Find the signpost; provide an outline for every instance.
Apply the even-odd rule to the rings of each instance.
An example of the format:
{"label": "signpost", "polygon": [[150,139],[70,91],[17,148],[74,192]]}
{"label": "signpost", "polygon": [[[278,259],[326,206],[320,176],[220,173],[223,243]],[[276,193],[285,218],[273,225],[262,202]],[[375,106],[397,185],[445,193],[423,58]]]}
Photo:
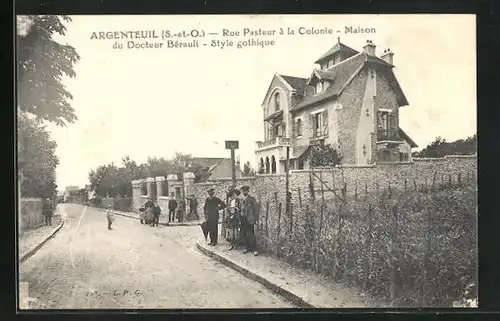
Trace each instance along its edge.
{"label": "signpost", "polygon": [[225,141],[225,148],[230,150],[231,152],[232,175],[232,182],[234,189],[236,186],[236,175],[235,156],[235,150],[238,149],[239,149],[239,142],[237,141]]}
{"label": "signpost", "polygon": [[[233,188],[236,188],[236,175],[235,154],[235,150],[240,148],[239,147],[239,142],[237,141],[225,141],[225,148],[230,150],[231,151],[231,155],[232,175],[232,184]],[[226,230],[226,228],[225,224],[222,224],[221,232],[227,240]],[[223,211],[223,223],[225,220],[225,211]],[[228,201],[228,199],[225,200]]]}

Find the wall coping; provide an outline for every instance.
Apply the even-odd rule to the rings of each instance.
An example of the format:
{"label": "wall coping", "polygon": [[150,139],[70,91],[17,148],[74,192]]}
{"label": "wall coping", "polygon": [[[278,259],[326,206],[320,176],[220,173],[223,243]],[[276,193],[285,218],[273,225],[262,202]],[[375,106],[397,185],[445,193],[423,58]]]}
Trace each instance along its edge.
{"label": "wall coping", "polygon": [[256,174],[256,177],[283,177],[287,175],[283,173],[277,173],[275,174]]}
{"label": "wall coping", "polygon": [[157,182],[161,182],[165,181],[165,177],[163,176],[157,176],[156,178],[155,176],[155,181]]}
{"label": "wall coping", "polygon": [[378,162],[377,165],[410,165],[414,163],[409,161],[407,162]]}
{"label": "wall coping", "polygon": [[446,155],[443,157],[426,157],[428,158],[420,157],[413,157],[413,160],[416,161],[437,161],[441,160],[442,161],[448,159],[467,158],[477,158],[477,153],[476,153],[472,155]]}
{"label": "wall coping", "polygon": [[21,197],[21,201],[42,201],[42,198],[27,198],[23,197],[22,199]]}
{"label": "wall coping", "polygon": [[168,200],[171,198],[167,196],[159,196],[158,199],[163,200]]}
{"label": "wall coping", "polygon": [[[232,181],[232,178],[230,177],[220,177],[222,178],[218,178],[210,181],[213,181],[211,182],[224,181]],[[255,177],[243,177],[241,178],[236,178],[236,181],[242,181],[253,180],[257,178]]]}
{"label": "wall coping", "polygon": [[166,179],[169,181],[176,181],[178,180],[178,176],[175,174],[169,174]]}
{"label": "wall coping", "polygon": [[141,195],[141,198],[149,199],[150,196],[148,195]]}
{"label": "wall coping", "polygon": [[145,182],[150,183],[154,182],[155,180],[155,178],[153,177],[149,177],[145,179]]}
{"label": "wall coping", "polygon": [[203,182],[201,183],[194,183],[193,186],[209,186],[218,185],[222,183],[220,182]]}

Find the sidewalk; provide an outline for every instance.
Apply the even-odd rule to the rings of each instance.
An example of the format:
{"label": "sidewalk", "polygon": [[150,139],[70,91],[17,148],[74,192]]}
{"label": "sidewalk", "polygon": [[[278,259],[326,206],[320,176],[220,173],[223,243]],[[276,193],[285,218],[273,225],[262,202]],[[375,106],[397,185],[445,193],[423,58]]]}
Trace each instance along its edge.
{"label": "sidewalk", "polygon": [[52,217],[52,226],[46,226],[44,225],[40,227],[24,231],[23,233],[19,235],[18,243],[19,253],[19,263],[23,263],[25,261],[35,253],[50,239],[63,227],[64,221],[60,215],[57,215]]}
{"label": "sidewalk", "polygon": [[203,253],[232,268],[249,278],[258,282],[302,308],[356,308],[379,307],[387,307],[359,291],[338,283],[326,277],[311,271],[295,267],[276,258],[263,254],[256,256],[250,253],[242,254],[243,249],[239,249],[230,251],[228,241],[220,240],[218,246],[208,246],[204,240],[199,240],[196,247]]}
{"label": "sidewalk", "polygon": [[[161,214],[159,219],[159,223],[160,225],[169,226],[195,226],[199,225],[202,221],[201,219],[197,220],[183,221],[185,222],[180,223],[176,222],[170,223],[168,221],[168,216],[164,214]],[[139,214],[134,212],[125,212],[121,211],[113,210],[114,214],[122,216],[139,220],[140,218]],[[92,208],[103,211],[107,211],[103,208],[92,207]]]}

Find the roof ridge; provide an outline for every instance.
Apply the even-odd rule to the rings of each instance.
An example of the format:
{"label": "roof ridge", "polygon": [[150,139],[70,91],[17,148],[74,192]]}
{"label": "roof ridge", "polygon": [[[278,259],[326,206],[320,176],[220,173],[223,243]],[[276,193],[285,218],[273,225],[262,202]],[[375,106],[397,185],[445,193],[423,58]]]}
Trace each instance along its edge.
{"label": "roof ridge", "polygon": [[[336,64],[335,64],[328,68],[323,71],[330,71],[332,68],[337,67],[345,63],[346,62],[350,61],[359,56],[363,56],[364,52],[360,52],[356,54]],[[365,55],[365,61],[367,61],[367,57]]]}

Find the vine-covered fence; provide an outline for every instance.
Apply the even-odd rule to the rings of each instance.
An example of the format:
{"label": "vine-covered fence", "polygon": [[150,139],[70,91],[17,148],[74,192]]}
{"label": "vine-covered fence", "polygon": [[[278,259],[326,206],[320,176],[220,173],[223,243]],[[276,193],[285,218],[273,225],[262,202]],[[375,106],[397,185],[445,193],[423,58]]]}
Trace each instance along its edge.
{"label": "vine-covered fence", "polygon": [[[292,263],[330,276],[335,280],[348,282],[396,306],[452,307],[452,302],[464,297],[465,288],[473,288],[469,295],[477,297],[477,179],[474,171],[461,173],[445,174],[436,172],[432,179],[419,183],[414,180],[406,180],[396,188],[388,184],[372,191],[363,184],[348,188],[347,184],[340,186],[328,186],[320,179],[320,193],[313,193],[319,188],[311,186],[304,191],[298,190],[288,213],[275,192],[273,201],[261,202],[260,216],[256,231],[257,240],[261,251],[267,252]],[[328,192],[335,196],[325,198]]]}

